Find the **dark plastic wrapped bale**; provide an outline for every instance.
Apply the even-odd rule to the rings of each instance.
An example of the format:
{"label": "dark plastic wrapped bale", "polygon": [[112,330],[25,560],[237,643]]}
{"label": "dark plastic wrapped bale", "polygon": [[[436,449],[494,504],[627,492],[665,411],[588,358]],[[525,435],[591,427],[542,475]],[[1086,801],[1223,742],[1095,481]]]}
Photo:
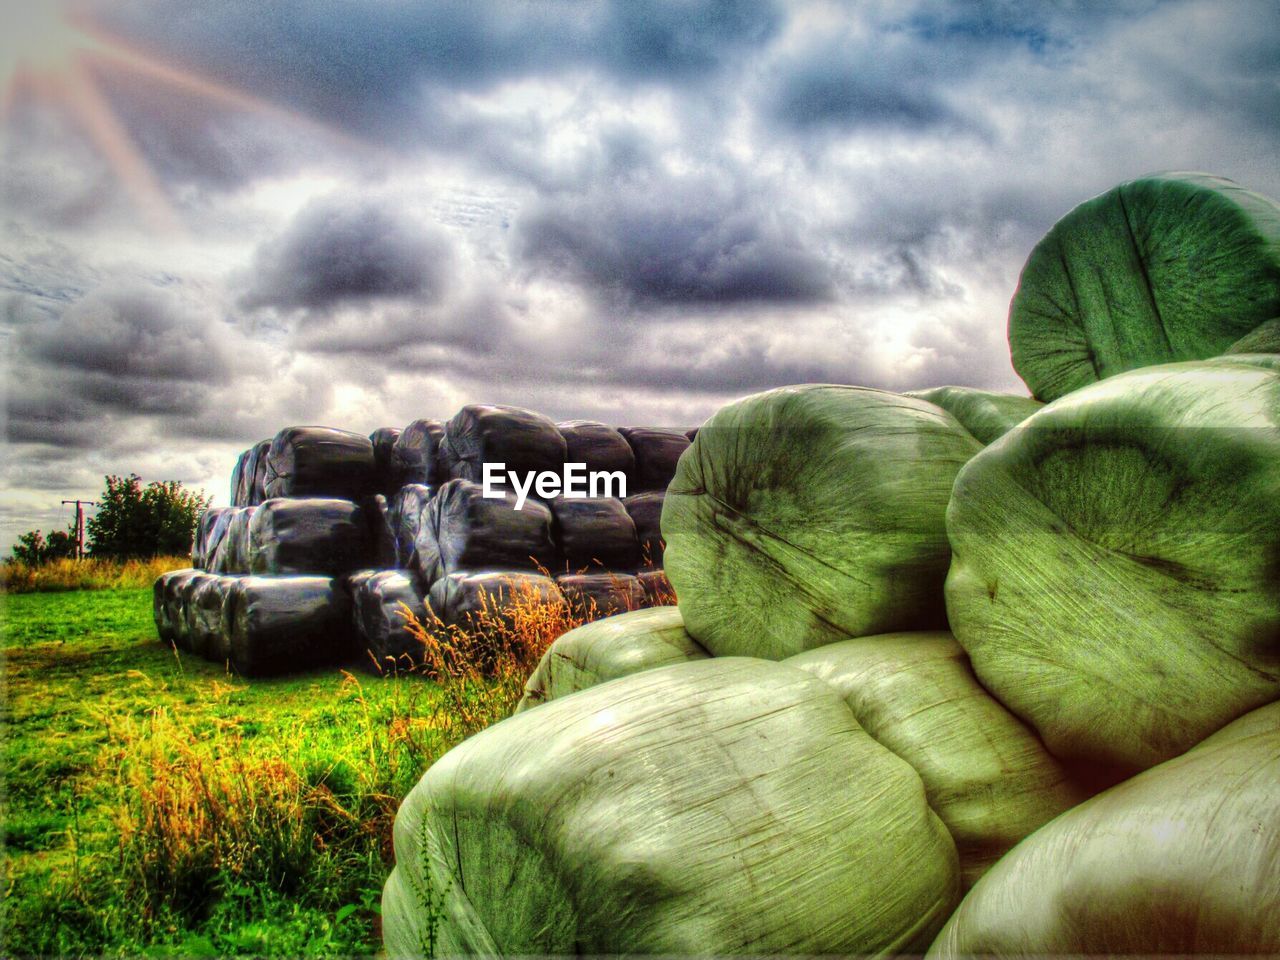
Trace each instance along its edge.
{"label": "dark plastic wrapped bale", "polygon": [[300,499],[272,498],[256,509],[249,530],[249,572],[259,575],[316,574],[341,575],[371,565],[375,554],[366,514],[357,504],[345,499],[315,498]]}
{"label": "dark plastic wrapped bale", "polygon": [[557,576],[556,582],[571,610],[576,615],[595,619],[646,607],[645,592],[639,581],[634,575],[616,573],[599,573],[595,574],[569,574]]}
{"label": "dark plastic wrapped bale", "polygon": [[597,471],[620,472],[630,479],[635,469],[635,457],[630,445],[616,429],[598,421],[582,420],[570,420],[556,425],[566,444],[565,463],[584,463],[588,473]]}
{"label": "dark plastic wrapped bale", "polygon": [[392,958],[420,956],[429,937],[438,956],[883,957],[921,955],[959,900],[957,856],[949,834],[927,803],[919,778],[909,765],[867,736],[828,685],[786,665],[737,657],[705,659],[642,671],[517,714],[467,739],[436,762],[400,806],[394,828],[395,867],[385,887],[381,913],[386,954]]}
{"label": "dark plastic wrapped bale", "polygon": [[257,506],[230,508],[225,531],[219,540],[209,565],[210,571],[221,574],[247,574],[249,570],[249,530],[253,515],[258,510]]}
{"label": "dark plastic wrapped bale", "polygon": [[[216,663],[226,664],[230,658],[232,595],[246,576],[240,575],[219,575],[217,589],[218,598],[217,627],[211,643],[205,652],[206,659]],[[202,599],[209,605],[202,614],[211,621],[215,613],[212,607],[213,597],[207,596]]]}
{"label": "dark plastic wrapped bale", "polygon": [[187,647],[193,654],[212,660],[218,646],[218,636],[221,626],[221,614],[223,598],[223,582],[229,578],[210,573],[203,573],[189,580],[183,591],[185,599],[184,615],[186,619]]}
{"label": "dark plastic wrapped bale", "polygon": [[373,448],[377,491],[389,497],[400,487],[400,483],[393,468],[393,449],[402,431],[395,427],[380,427],[368,435]]}
{"label": "dark plastic wrapped bale", "polygon": [[218,544],[224,534],[231,517],[230,511],[235,508],[223,507],[209,508],[202,512],[196,526],[192,549],[192,567],[198,569],[209,569]]}
{"label": "dark plastic wrapped bale", "polygon": [[695,440],[700,427],[693,427],[684,431],[685,435],[691,443]]}
{"label": "dark plastic wrapped bale", "polygon": [[514,471],[522,476],[528,472],[553,471],[560,474],[566,461],[566,442],[553,422],[543,415],[514,406],[475,404],[463,407],[445,426],[447,447],[444,452],[450,477],[482,482],[484,464],[502,462],[507,471]]}
{"label": "dark plastic wrapped bale", "polygon": [[363,667],[382,674],[410,671],[420,666],[423,660],[423,645],[408,628],[407,609],[425,629],[431,627],[431,617],[411,575],[405,570],[381,570],[360,578],[351,584],[354,623],[361,643],[361,655],[357,662]]}
{"label": "dark plastic wrapped bale", "polygon": [[545,575],[524,571],[504,570],[500,571],[458,571],[442,577],[433,584],[427,598],[429,607],[445,626],[455,626],[466,629],[480,629],[488,625],[499,624],[510,626],[511,618],[503,613],[515,603],[527,607],[536,604],[563,604],[564,598],[555,581]]}
{"label": "dark plastic wrapped bale", "polygon": [[266,488],[269,472],[269,454],[272,440],[268,439],[260,442],[254,449],[252,460],[253,467],[252,474],[246,477],[248,485],[246,491],[246,501],[244,505],[253,506],[259,505],[267,499]]}
{"label": "dark plastic wrapped bale", "polygon": [[269,499],[284,497],[299,498],[339,498],[355,500],[377,491],[377,475],[373,447],[368,437],[327,427],[300,426],[282,429],[272,441],[267,460],[267,478],[264,495]]}
{"label": "dark plastic wrapped bale", "polygon": [[166,572],[157,578],[153,585],[153,617],[159,639],[166,644],[176,643],[177,633],[174,617],[175,610],[181,610],[177,605],[177,589],[180,583],[201,571],[194,568],[190,568]]}
{"label": "dark plastic wrapped bale", "polygon": [[405,569],[416,570],[418,565],[416,543],[421,526],[423,514],[435,493],[435,488],[422,484],[406,484],[399,489],[389,502],[389,518],[395,538],[396,558],[395,567]]}
{"label": "dark plastic wrapped bale", "polygon": [[189,613],[195,588],[207,579],[215,575],[203,571],[195,570],[189,575],[178,581],[172,591],[170,607],[175,644],[180,650],[194,652],[192,641],[191,621]]}
{"label": "dark plastic wrapped bale", "polygon": [[677,601],[676,594],[664,570],[660,569],[640,570],[636,575],[645,596],[645,606],[652,607],[675,605]]}
{"label": "dark plastic wrapped bale", "polygon": [[245,450],[239,454],[231,475],[229,483],[229,505],[234,506],[240,505],[242,493],[246,486],[245,477],[245,469],[252,450]]}
{"label": "dark plastic wrapped bale", "polygon": [[1219,355],[1263,324],[1280,316],[1280,205],[1223,178],[1204,173],[1174,172],[1140,178],[1120,185],[1081,204],[1064,216],[1035,247],[1023,268],[1009,311],[1008,334],[1013,365],[1037,399],[1049,402],[1092,383],[1133,369],[1172,362],[1199,360]]}
{"label": "dark plastic wrapped bale", "polygon": [[517,511],[514,493],[500,499],[482,497],[482,485],[463,479],[455,479],[441,487],[424,511],[416,544],[418,571],[424,584],[429,586],[445,575],[461,570],[503,569],[525,570],[552,569],[556,555],[552,532],[552,514],[543,503],[530,499]]}
{"label": "dark plastic wrapped bale", "polygon": [[243,676],[258,676],[302,671],[335,663],[352,657],[357,649],[349,596],[337,581],[325,576],[294,576],[274,577],[250,576],[239,579],[231,590],[226,611],[230,631],[228,657],[233,668]]}
{"label": "dark plastic wrapped bale", "polygon": [[622,502],[633,521],[641,554],[641,565],[658,568],[663,567],[664,543],[661,530],[661,517],[665,495],[662,491],[637,494],[626,498]]}
{"label": "dark plastic wrapped bale", "polygon": [[392,451],[391,469],[398,485],[415,484],[435,486],[447,479],[447,470],[442,463],[440,445],[445,435],[444,425],[436,419],[418,419],[409,424],[401,433]]}
{"label": "dark plastic wrapped bale", "polygon": [[637,427],[623,427],[618,430],[632,447],[636,462],[634,489],[629,488],[627,492],[632,495],[640,492],[665,490],[674,476],[679,458],[690,445],[690,439],[680,430]]}
{"label": "dark plastic wrapped bale", "polygon": [[966,387],[942,386],[925,390],[906,392],[905,396],[921,399],[941,407],[951,413],[981,444],[990,444],[1040,409],[1044,404],[1030,397],[996,393]]}
{"label": "dark plastic wrapped bale", "polygon": [[554,521],[553,532],[557,547],[557,572],[569,573],[590,570],[634,571],[640,564],[640,549],[634,523],[621,501],[614,498],[572,498],[560,497],[548,502]]}
{"label": "dark plastic wrapped bale", "polygon": [[525,685],[523,695],[516,709],[517,713],[624,676],[675,663],[708,658],[709,654],[688,635],[678,610],[670,606],[632,611],[583,624],[559,636],[548,649]]}
{"label": "dark plastic wrapped bale", "polygon": [[387,497],[380,493],[361,500],[360,506],[369,524],[371,565],[379,569],[393,569],[398,566],[397,557],[398,553],[395,523]]}
{"label": "dark plastic wrapped bale", "polygon": [[1280,318],[1276,318],[1262,324],[1235,342],[1224,352],[1225,356],[1244,354],[1280,354]]}

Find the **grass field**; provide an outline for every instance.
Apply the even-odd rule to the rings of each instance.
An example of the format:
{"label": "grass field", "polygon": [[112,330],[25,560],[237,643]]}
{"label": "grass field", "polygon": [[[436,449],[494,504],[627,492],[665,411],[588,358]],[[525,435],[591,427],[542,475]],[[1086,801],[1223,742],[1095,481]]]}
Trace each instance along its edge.
{"label": "grass field", "polygon": [[311,956],[369,954],[380,949],[377,903],[390,862],[390,829],[396,806],[434,758],[463,736],[508,711],[519,686],[463,677],[437,684],[420,677],[388,678],[328,671],[249,683],[212,664],[175,653],[155,640],[149,588],[0,595],[4,621],[5,738],[3,748],[4,897],[0,907],[0,944],[5,955],[226,955]]}

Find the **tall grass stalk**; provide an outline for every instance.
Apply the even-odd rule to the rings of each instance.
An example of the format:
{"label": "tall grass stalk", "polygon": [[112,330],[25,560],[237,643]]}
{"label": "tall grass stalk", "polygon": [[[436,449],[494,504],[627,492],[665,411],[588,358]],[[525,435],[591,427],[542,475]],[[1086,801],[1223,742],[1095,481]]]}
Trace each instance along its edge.
{"label": "tall grass stalk", "polygon": [[107,589],[131,589],[149,587],[162,573],[190,566],[190,558],[185,556],[162,556],[140,560],[74,559],[60,559],[33,566],[17,559],[0,562],[0,591],[10,593]]}

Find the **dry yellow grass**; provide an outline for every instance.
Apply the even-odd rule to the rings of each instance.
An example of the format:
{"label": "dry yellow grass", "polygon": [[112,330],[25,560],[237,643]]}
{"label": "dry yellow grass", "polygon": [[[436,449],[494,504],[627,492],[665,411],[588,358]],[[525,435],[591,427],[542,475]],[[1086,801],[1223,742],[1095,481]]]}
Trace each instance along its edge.
{"label": "dry yellow grass", "polygon": [[161,556],[142,560],[62,559],[33,566],[21,561],[11,560],[0,563],[0,591],[11,593],[104,589],[129,589],[149,587],[162,573],[191,566],[188,556]]}

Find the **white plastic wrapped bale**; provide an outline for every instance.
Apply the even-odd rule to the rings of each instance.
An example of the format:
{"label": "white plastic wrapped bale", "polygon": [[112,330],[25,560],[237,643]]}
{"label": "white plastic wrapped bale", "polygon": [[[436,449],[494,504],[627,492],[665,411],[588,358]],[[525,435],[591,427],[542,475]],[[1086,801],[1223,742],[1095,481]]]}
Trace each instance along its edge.
{"label": "white plastic wrapped bale", "polygon": [[978,956],[1094,956],[1126,954],[1152,956],[1280,956],[1280,819],[1276,789],[1280,781],[1280,704],[1272,704],[1245,715],[1187,752],[1113,787],[1044,826],[1006,856],[971,891],[932,946],[928,956],[937,960]]}
{"label": "white plastic wrapped bale", "polygon": [[704,424],[667,491],[663,509],[664,565],[691,635],[717,656],[735,654],[777,659],[852,636],[946,627],[942,588],[951,556],[943,518],[958,468],[983,448],[952,416],[934,404],[882,391],[850,386],[804,385],[763,392],[724,407]]}
{"label": "white plastic wrapped bale", "polygon": [[413,484],[434,486],[448,479],[441,457],[440,445],[445,435],[443,423],[433,419],[418,419],[409,424],[401,433],[391,453],[391,469],[398,485]]}
{"label": "white plastic wrapped bale", "polygon": [[418,956],[432,934],[437,955],[538,956],[655,954],[672,956],[871,955],[919,952],[930,942],[958,901],[959,879],[955,848],[945,828],[929,808],[919,778],[910,767],[863,732],[833,689],[800,670],[749,658],[723,658],[652,669],[523,712],[483,731],[449,752],[430,769],[400,808],[394,829],[396,866],[384,890],[382,913],[385,949],[390,958]]}
{"label": "white plastic wrapped bale", "polygon": [[945,590],[950,624],[985,688],[1034,727],[1057,757],[1113,766],[1119,775],[1131,774],[1179,754],[1241,714],[1280,697],[1280,592],[1275,588],[1280,544],[1280,373],[1245,363],[1211,362],[1148,367],[1101,381],[1052,403],[990,446],[959,472],[946,519],[955,556]]}
{"label": "white plastic wrapped bale", "polygon": [[635,525],[621,501],[615,498],[572,498],[558,497],[547,502],[553,518],[553,534],[557,549],[555,569],[559,572],[581,572],[590,570],[634,571],[640,565],[640,549]]}
{"label": "white plastic wrapped bale", "polygon": [[676,595],[664,570],[660,569],[646,569],[637,573],[636,578],[645,594],[645,606],[651,607],[671,605],[676,604]]}
{"label": "white plastic wrapped bale", "polygon": [[639,544],[642,566],[662,567],[664,560],[664,545],[661,529],[661,517],[665,495],[663,492],[648,492],[629,496],[622,501],[635,526],[637,539]]}
{"label": "white plastic wrapped bale", "polygon": [[483,479],[483,464],[493,462],[504,462],[506,470],[520,473],[550,471],[560,473],[565,462],[566,443],[553,422],[540,414],[514,406],[475,404],[463,407],[445,426],[445,445],[443,456],[450,477],[479,482]]}
{"label": "white plastic wrapped bale", "polygon": [[783,663],[810,673],[833,686],[845,700],[861,727],[882,745],[910,764],[922,778],[930,805],[950,831],[958,851],[963,882],[966,890],[1023,837],[1089,795],[1049,753],[1033,731],[1010,713],[979,684],[962,649],[949,632],[924,632],[883,635],[841,641],[788,658]]}
{"label": "white plastic wrapped bale", "polygon": [[677,608],[669,606],[626,612],[582,625],[558,637],[546,651],[524,688],[523,696],[515,710],[519,712],[614,679],[662,666],[708,658],[709,654],[689,636]]}
{"label": "white plastic wrapped bale", "polygon": [[298,426],[282,429],[273,439],[267,457],[267,473],[264,491],[266,498],[338,498],[356,500],[377,491],[377,474],[373,446],[367,436],[326,427]]}
{"label": "white plastic wrapped bale", "polygon": [[556,582],[574,614],[594,619],[643,608],[646,603],[646,596],[643,588],[635,575],[613,572],[589,574],[565,574],[556,577]]}
{"label": "white plastic wrapped bale", "polygon": [[211,572],[227,575],[236,574],[244,574],[249,572],[249,528],[257,506],[230,508],[225,530],[213,552],[209,568]]}
{"label": "white plastic wrapped bale", "polygon": [[484,497],[482,485],[457,478],[440,487],[422,515],[416,544],[417,568],[424,584],[431,585],[445,575],[462,570],[504,569],[513,570],[553,569],[556,560],[551,511],[541,502],[527,499],[517,511],[514,493],[499,499]]}
{"label": "white plastic wrapped bale", "polygon": [[356,579],[349,584],[352,596],[354,622],[363,655],[358,661],[360,665],[381,674],[410,670],[422,664],[423,644],[409,631],[407,613],[416,618],[422,626],[430,627],[431,617],[411,575],[401,570],[382,570]]}
{"label": "white plastic wrapped bale", "polygon": [[400,428],[392,427],[380,427],[369,434],[369,439],[373,449],[376,478],[375,489],[388,498],[392,497],[401,484],[393,467],[393,449],[401,434]]}
{"label": "white plastic wrapped bale", "polygon": [[423,513],[434,494],[434,488],[421,484],[406,484],[399,489],[389,502],[389,519],[395,536],[396,566],[403,569],[417,570],[418,566],[416,544],[420,530]]}
{"label": "white plastic wrapped bale", "polygon": [[903,395],[924,400],[947,410],[982,444],[989,444],[1045,405],[1030,397],[997,393],[960,386],[942,386],[931,389],[907,392]]}
{"label": "white plastic wrapped bale", "polygon": [[629,479],[635,471],[635,457],[630,445],[616,429],[601,422],[586,420],[572,420],[555,424],[566,443],[565,463],[584,463],[587,472],[619,472]]}
{"label": "white plastic wrapped bale", "polygon": [[250,576],[237,579],[227,598],[226,616],[229,629],[228,657],[233,668],[243,676],[257,676],[300,671],[328,665],[351,658],[357,650],[349,597],[337,582],[325,576],[294,576],[274,577]]}
{"label": "white plastic wrapped bale", "polygon": [[640,427],[621,427],[619,432],[632,448],[635,458],[634,484],[628,487],[628,494],[665,490],[674,476],[679,458],[690,445],[690,439],[681,430]]}
{"label": "white plastic wrapped bale", "polygon": [[1226,179],[1203,173],[1171,172],[1124,183],[1074,208],[1036,245],[1023,268],[1009,311],[1008,334],[1013,365],[1036,397],[1049,402],[1096,381],[1139,367],[1209,358],[1221,354],[1260,325],[1280,316],[1280,209],[1275,202]]}
{"label": "white plastic wrapped bale", "polygon": [[255,574],[326,574],[335,576],[373,565],[374,551],[368,522],[363,510],[349,500],[319,498],[297,499],[276,498],[265,501],[254,513],[249,529],[249,571]]}
{"label": "white plastic wrapped bale", "polygon": [[564,603],[564,598],[554,580],[544,575],[522,571],[457,571],[440,578],[432,586],[427,598],[428,606],[445,625],[477,630],[489,625],[511,626],[511,611],[513,604],[528,608],[534,605]]}

